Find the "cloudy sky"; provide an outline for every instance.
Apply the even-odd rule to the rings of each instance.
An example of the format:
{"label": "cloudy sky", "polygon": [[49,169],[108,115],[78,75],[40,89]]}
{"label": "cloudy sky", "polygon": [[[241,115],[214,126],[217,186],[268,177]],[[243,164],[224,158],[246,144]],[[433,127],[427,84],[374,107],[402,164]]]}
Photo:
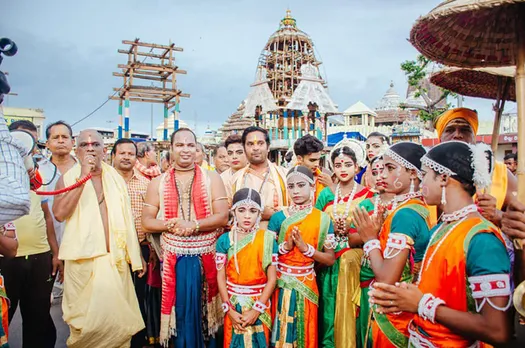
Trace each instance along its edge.
{"label": "cloudy sky", "polygon": [[[176,55],[178,65],[189,73],[180,77],[178,87],[192,96],[181,101],[181,118],[201,133],[209,126],[216,130],[247,95],[254,79],[258,58],[269,36],[277,29],[286,9],[290,8],[299,28],[309,34],[314,42],[318,58],[322,61],[321,72],[328,82],[330,94],[341,110],[360,100],[373,109],[393,80],[399,94],[404,95],[406,91],[406,79],[399,67],[402,61],[414,58],[417,53],[407,40],[411,26],[417,18],[431,10],[440,0],[348,0],[344,1],[278,0],[252,1],[232,0],[103,0],[77,1],[55,0],[2,0],[1,35],[16,40],[20,52],[14,57],[4,59],[1,69],[8,72],[12,90],[19,95],[9,97],[8,106],[43,108],[48,122],[61,119],[74,123],[101,105],[122,81],[112,75],[118,64],[125,64],[126,57],[116,51],[124,47],[120,41],[139,38],[143,41],[167,44],[170,40],[185,51]],[[89,127],[117,127],[118,101],[109,101],[92,116],[76,126],[76,130]],[[131,129],[150,132],[150,109],[149,104],[131,103]],[[491,101],[467,98],[463,105],[477,109],[483,119],[492,118]],[[162,121],[163,113],[161,106],[155,105],[153,109],[155,127]],[[516,110],[512,103],[507,109]]]}

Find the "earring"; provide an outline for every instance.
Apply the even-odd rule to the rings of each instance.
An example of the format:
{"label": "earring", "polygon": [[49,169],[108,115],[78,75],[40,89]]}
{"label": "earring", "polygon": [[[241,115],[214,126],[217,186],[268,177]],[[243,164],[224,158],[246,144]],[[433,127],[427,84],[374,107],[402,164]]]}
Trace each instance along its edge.
{"label": "earring", "polygon": [[414,193],[415,189],[415,184],[414,180],[415,182],[414,178],[411,178],[410,181],[410,189],[409,193]]}
{"label": "earring", "polygon": [[442,186],[442,190],[441,205],[446,205],[447,202],[446,197],[446,187],[444,186]]}

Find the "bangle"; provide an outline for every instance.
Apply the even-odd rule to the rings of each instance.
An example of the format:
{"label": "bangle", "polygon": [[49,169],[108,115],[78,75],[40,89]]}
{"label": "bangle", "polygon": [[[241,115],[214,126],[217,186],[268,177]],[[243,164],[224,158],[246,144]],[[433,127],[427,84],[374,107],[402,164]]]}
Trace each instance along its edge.
{"label": "bangle", "polygon": [[372,250],[376,249],[380,250],[381,248],[380,241],[377,239],[372,239],[365,243],[363,247],[363,250],[366,256],[370,255],[369,254]]}
{"label": "bangle", "polygon": [[222,306],[223,313],[227,313],[230,309],[230,304],[226,302],[224,302],[223,304],[222,302],[221,308]]}
{"label": "bangle", "polygon": [[251,308],[261,313],[264,313],[267,308],[267,306],[258,300],[257,300]]}
{"label": "bangle", "polygon": [[304,253],[303,251],[303,255],[307,257],[312,258],[315,253],[316,250],[315,249],[312,245],[308,244],[307,243],[308,247],[307,249]]}
{"label": "bangle", "polygon": [[419,316],[428,321],[435,323],[435,317],[438,306],[446,304],[442,299],[436,297],[431,294],[424,294],[420,301],[418,305],[418,312]]}
{"label": "bangle", "polygon": [[195,226],[194,231],[195,233],[199,233],[200,229],[200,225],[197,219],[194,220]]}
{"label": "bangle", "polygon": [[291,250],[286,249],[285,246],[286,242],[282,242],[279,246],[278,251],[279,249],[279,254],[283,255],[289,253]]}

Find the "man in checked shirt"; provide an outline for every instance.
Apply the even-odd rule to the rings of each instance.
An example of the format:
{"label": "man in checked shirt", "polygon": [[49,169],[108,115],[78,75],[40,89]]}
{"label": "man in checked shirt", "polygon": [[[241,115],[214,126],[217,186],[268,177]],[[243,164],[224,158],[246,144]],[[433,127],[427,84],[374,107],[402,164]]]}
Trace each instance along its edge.
{"label": "man in checked shirt", "polygon": [[145,260],[149,260],[148,265],[148,272],[146,277],[139,278],[137,273],[133,274],[133,280],[140,308],[146,328],[132,337],[131,348],[140,348],[158,343],[160,315],[160,276],[160,269],[155,252],[148,242],[143,231],[141,221],[142,211],[144,199],[149,181],[145,176],[141,175],[135,167],[137,159],[137,146],[131,139],[123,138],[116,141],[112,150],[113,162],[114,167],[124,179],[127,185],[131,203],[136,229],[141,247],[142,254]]}

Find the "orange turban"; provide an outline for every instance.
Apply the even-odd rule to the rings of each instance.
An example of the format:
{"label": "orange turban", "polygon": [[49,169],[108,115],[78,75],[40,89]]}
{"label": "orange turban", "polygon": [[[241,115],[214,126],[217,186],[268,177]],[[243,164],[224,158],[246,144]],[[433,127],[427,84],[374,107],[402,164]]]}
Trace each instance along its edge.
{"label": "orange turban", "polygon": [[477,112],[471,109],[467,108],[455,108],[447,111],[440,115],[437,120],[435,124],[435,128],[438,134],[438,138],[440,139],[446,127],[452,120],[459,119],[463,119],[470,124],[475,135],[477,134],[478,128],[478,117]]}

